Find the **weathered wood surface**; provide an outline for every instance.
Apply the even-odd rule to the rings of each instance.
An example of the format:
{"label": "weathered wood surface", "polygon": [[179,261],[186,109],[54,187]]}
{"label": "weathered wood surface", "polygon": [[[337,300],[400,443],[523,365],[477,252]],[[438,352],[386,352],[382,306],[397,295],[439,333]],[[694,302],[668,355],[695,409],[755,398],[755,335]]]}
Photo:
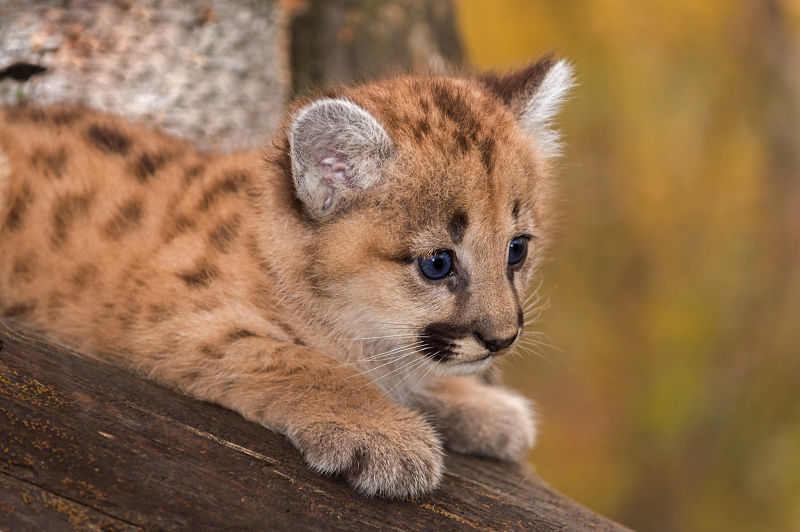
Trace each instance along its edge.
{"label": "weathered wood surface", "polygon": [[447,456],[445,481],[433,494],[419,500],[393,501],[358,496],[342,480],[312,474],[285,438],[220,407],[190,399],[140,379],[117,368],[84,359],[58,347],[15,334],[0,324],[0,531],[47,530],[189,530],[342,529],[622,530],[618,525],[587,510],[547,487],[524,466],[458,455]]}

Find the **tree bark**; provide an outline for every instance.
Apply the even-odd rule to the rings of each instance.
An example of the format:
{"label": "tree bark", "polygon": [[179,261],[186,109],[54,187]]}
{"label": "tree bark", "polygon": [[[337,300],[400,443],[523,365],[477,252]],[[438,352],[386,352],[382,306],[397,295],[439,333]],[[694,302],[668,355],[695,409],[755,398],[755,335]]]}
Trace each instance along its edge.
{"label": "tree bark", "polygon": [[417,500],[394,501],[358,495],[342,480],[313,474],[285,438],[216,405],[199,402],[137,378],[116,367],[104,365],[33,338],[23,336],[0,324],[0,530],[114,530],[297,529],[566,530],[625,530],[620,526],[595,514],[550,489],[525,466],[459,455],[447,456],[447,472],[440,487],[428,496]]}
{"label": "tree bark", "polygon": [[48,69],[21,84],[10,76],[0,82],[0,103],[13,104],[30,101],[34,103],[77,102],[155,126],[205,147],[227,150],[260,147],[279,124],[288,95],[289,81],[284,15],[274,1],[208,0],[200,3],[178,0],[84,0],[79,2],[0,0],[0,70],[22,62]]}

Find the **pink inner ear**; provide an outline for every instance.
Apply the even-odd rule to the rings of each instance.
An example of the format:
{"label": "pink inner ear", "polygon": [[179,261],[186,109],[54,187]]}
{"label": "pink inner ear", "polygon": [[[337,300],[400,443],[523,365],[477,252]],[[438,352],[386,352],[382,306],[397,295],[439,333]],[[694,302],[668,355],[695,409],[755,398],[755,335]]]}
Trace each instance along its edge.
{"label": "pink inner ear", "polygon": [[347,182],[347,175],[348,167],[344,160],[338,157],[333,156],[329,156],[320,161],[323,180],[328,184],[335,182],[341,183],[343,184]]}

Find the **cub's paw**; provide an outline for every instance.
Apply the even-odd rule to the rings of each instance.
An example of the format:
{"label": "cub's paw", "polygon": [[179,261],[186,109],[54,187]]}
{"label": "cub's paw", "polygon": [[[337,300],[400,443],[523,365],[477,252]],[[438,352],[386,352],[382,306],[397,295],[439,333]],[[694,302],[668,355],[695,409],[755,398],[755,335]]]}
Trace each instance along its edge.
{"label": "cub's paw", "polygon": [[430,425],[418,416],[409,414],[407,418],[387,420],[381,425],[372,420],[363,423],[350,421],[329,420],[314,422],[290,434],[290,438],[302,453],[310,467],[318,472],[343,475],[356,490],[367,495],[379,495],[391,498],[413,497],[427,493],[438,485],[443,471],[443,452],[439,438]]}
{"label": "cub's paw", "polygon": [[535,416],[530,402],[518,394],[502,388],[490,386],[482,386],[470,396],[461,398],[457,404],[451,405],[441,418],[442,429],[447,447],[454,451],[469,454],[475,454],[505,460],[517,460],[533,447],[536,437]]}

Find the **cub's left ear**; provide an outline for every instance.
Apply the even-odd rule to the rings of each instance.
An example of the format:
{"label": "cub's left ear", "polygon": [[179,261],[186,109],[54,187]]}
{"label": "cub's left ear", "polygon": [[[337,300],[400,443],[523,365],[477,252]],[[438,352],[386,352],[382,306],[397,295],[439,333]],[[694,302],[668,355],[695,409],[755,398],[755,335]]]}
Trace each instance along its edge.
{"label": "cub's left ear", "polygon": [[520,70],[503,75],[490,74],[484,75],[480,79],[487,88],[511,107],[523,127],[534,139],[544,154],[550,156],[557,156],[560,151],[560,135],[553,127],[553,121],[575,83],[575,79],[572,66],[565,60],[554,61],[551,56],[545,56],[534,63]]}
{"label": "cub's left ear", "polygon": [[366,110],[346,99],[325,98],[313,102],[299,111],[290,126],[289,140],[293,179],[296,192],[310,217],[319,220],[342,208],[362,190],[371,186],[379,177],[382,166],[394,151],[393,142],[381,124]]}

